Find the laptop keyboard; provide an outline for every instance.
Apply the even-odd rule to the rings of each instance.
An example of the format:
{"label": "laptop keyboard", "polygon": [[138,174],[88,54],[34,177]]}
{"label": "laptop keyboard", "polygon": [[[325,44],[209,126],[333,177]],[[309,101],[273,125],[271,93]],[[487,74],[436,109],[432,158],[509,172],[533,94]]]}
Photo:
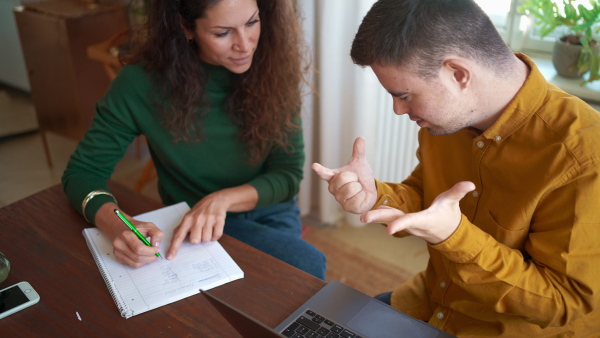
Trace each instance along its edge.
{"label": "laptop keyboard", "polygon": [[304,314],[301,315],[282,332],[283,336],[294,338],[298,337],[321,338],[361,338],[363,337],[350,330],[318,314],[311,310],[306,310]]}

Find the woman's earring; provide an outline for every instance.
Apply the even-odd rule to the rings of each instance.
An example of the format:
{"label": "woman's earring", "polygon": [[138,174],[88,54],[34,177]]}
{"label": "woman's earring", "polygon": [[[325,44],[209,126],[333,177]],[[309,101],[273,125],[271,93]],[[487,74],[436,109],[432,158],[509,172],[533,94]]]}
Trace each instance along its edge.
{"label": "woman's earring", "polygon": [[188,44],[191,45],[193,44],[193,39],[187,39]]}

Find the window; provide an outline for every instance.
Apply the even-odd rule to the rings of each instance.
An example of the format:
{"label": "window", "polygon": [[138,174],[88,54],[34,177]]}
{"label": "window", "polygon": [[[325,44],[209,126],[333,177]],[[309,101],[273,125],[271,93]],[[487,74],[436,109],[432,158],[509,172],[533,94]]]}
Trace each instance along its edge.
{"label": "window", "polygon": [[[539,29],[534,25],[536,21],[532,21],[529,25],[528,29],[525,34],[524,39],[524,45],[527,46],[526,50],[541,51],[551,51],[554,43],[556,39],[568,32],[568,29],[565,27],[560,27],[542,39],[539,35]],[[573,0],[572,3],[575,7],[581,4],[585,6],[589,6],[589,0]],[[563,6],[563,0],[551,0],[557,4],[559,9],[562,10]]]}
{"label": "window", "polygon": [[512,1],[510,0],[474,0],[488,15],[492,21],[499,31],[503,34],[508,31],[511,7]]}
{"label": "window", "polygon": [[[488,15],[496,27],[503,38],[512,49],[516,51],[520,51],[520,40],[518,31],[519,31],[519,21],[521,17],[516,10],[518,0],[474,0]],[[515,39],[515,31],[517,33]]]}
{"label": "window", "polygon": [[[474,0],[489,16],[508,45],[516,52],[545,52],[550,53],[556,38],[562,35],[563,31],[559,29],[544,38],[540,38],[538,29],[534,24],[533,19],[517,11],[521,1],[519,0]],[[576,6],[580,4],[589,5],[588,0],[574,0],[573,3]],[[561,8],[564,0],[551,0]]]}

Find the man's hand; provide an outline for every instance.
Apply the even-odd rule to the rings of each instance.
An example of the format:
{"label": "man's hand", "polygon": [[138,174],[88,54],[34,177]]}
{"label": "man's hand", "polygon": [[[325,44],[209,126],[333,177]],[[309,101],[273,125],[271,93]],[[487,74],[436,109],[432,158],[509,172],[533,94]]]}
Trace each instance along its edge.
{"label": "man's hand", "polygon": [[400,210],[384,206],[381,206],[374,210],[369,211],[363,214],[360,219],[364,223],[378,223],[387,224],[387,233],[392,234],[404,230],[413,235],[422,238],[432,244],[437,244],[445,240],[452,235],[460,223],[462,215],[459,205],[459,201],[469,192],[475,189],[475,185],[471,182],[458,182],[450,189],[437,196],[429,208],[419,212],[406,214]]}
{"label": "man's hand", "polygon": [[373,173],[366,159],[365,152],[365,139],[360,137],[355,140],[351,160],[347,165],[337,169],[329,169],[317,163],[313,163],[312,168],[319,178],[329,183],[329,191],[341,205],[345,211],[351,212],[357,214],[361,214],[369,210],[375,205],[377,194]]}

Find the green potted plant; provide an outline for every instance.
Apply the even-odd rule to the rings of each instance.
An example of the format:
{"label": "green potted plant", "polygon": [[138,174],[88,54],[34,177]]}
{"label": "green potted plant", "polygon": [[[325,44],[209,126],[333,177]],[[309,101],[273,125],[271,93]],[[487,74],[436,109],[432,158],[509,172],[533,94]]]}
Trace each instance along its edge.
{"label": "green potted plant", "polygon": [[[572,0],[563,0],[561,7],[552,0],[524,0],[519,8],[519,12],[529,14],[535,18],[535,25],[539,27],[539,36],[544,37],[558,29],[566,29],[566,33],[556,40],[553,52],[553,63],[559,75],[570,77],[578,77],[589,71],[589,75],[581,84],[600,80],[600,0],[589,0],[589,5],[580,4],[575,6]],[[564,53],[572,53],[570,56]]]}

